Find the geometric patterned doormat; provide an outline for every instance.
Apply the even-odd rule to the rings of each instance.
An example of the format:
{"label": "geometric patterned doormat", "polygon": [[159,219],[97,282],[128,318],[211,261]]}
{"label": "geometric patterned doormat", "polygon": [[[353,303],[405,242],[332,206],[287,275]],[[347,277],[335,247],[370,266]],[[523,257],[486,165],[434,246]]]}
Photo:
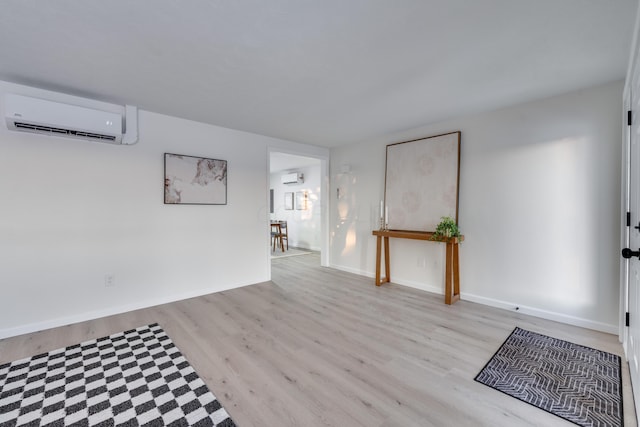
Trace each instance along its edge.
{"label": "geometric patterned doormat", "polygon": [[235,425],[224,409],[163,330],[156,323],[32,357],[0,365],[0,426],[216,426],[231,427]]}
{"label": "geometric patterned doormat", "polygon": [[623,415],[620,356],[521,329],[517,327],[474,380],[479,382],[576,424],[582,426],[623,426]]}

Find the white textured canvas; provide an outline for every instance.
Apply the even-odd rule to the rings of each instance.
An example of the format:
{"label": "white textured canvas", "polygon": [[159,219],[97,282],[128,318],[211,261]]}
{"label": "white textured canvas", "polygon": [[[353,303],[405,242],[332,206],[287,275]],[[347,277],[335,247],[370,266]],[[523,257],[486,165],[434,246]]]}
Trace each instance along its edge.
{"label": "white textured canvas", "polygon": [[441,217],[449,216],[457,220],[460,136],[460,131],[412,141],[388,145],[386,156],[385,203],[388,210],[388,228],[395,230],[434,231]]}

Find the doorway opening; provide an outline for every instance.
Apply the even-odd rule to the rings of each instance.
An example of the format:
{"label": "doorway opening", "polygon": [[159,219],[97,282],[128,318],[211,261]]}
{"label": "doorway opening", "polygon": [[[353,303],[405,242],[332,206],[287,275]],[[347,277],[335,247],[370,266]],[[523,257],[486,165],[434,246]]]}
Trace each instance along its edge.
{"label": "doorway opening", "polygon": [[323,224],[325,217],[324,211],[325,205],[323,190],[326,172],[326,160],[307,156],[274,151],[269,153],[269,217],[271,230],[270,237],[270,252],[271,260],[275,259],[319,253],[322,265],[322,252],[327,250],[323,245],[323,235],[325,228]]}

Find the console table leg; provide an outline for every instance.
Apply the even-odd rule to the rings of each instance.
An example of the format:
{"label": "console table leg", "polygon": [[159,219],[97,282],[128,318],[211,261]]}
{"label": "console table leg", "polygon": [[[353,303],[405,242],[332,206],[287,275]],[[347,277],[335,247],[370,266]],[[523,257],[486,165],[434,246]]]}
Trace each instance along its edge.
{"label": "console table leg", "polygon": [[460,299],[460,290],[459,257],[459,246],[456,242],[453,246],[453,295],[452,303]]}
{"label": "console table leg", "polygon": [[451,305],[460,299],[459,280],[458,244],[448,242],[446,245],[446,260],[445,283],[445,304]]}
{"label": "console table leg", "polygon": [[382,244],[382,236],[377,236],[376,249],[376,286],[379,286],[384,283],[390,282],[390,271],[389,264],[390,266],[389,255],[389,237],[384,237],[384,252],[385,271],[386,277],[381,278]]}
{"label": "console table leg", "polygon": [[384,236],[385,257],[385,277],[384,282],[390,282],[390,258],[389,241],[389,237]]}
{"label": "console table leg", "polygon": [[380,262],[381,264],[381,248],[382,238],[381,236],[377,236],[376,249],[376,275],[375,280],[376,286],[380,286],[381,267]]}
{"label": "console table leg", "polygon": [[452,243],[446,242],[446,255],[445,278],[445,303],[450,305],[452,302],[452,279],[453,273],[452,264],[453,252]]}

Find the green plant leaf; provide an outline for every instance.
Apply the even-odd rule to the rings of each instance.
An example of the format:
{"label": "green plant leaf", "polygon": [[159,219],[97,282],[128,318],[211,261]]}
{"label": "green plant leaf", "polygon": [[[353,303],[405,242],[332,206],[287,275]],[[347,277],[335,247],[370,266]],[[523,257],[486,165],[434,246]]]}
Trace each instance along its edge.
{"label": "green plant leaf", "polygon": [[439,240],[443,238],[456,237],[460,236],[460,232],[456,223],[454,219],[450,217],[446,216],[441,218],[441,220],[436,227],[434,234],[431,239],[434,240]]}

